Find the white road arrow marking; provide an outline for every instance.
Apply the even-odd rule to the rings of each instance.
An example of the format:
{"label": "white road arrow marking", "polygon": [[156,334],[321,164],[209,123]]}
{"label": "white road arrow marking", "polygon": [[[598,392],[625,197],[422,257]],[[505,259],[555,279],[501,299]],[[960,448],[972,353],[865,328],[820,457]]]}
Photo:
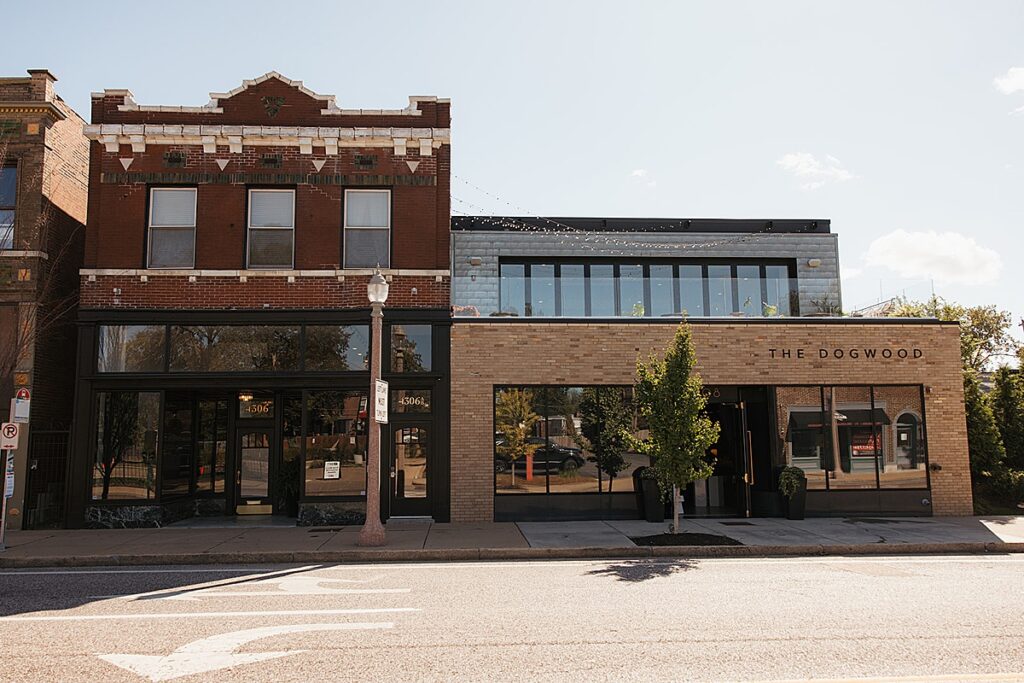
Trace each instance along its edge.
{"label": "white road arrow marking", "polygon": [[156,682],[302,653],[307,650],[236,653],[235,649],[249,642],[274,636],[300,632],[387,629],[394,628],[391,622],[369,623],[307,624],[263,627],[221,634],[188,643],[178,648],[167,656],[127,654],[97,654],[98,657],[109,663]]}

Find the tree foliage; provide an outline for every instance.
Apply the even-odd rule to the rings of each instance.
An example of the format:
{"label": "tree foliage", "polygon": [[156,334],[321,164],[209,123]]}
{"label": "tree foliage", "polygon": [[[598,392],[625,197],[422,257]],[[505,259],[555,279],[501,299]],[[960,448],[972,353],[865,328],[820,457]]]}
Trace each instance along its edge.
{"label": "tree foliage", "polygon": [[632,435],[632,426],[633,412],[623,390],[618,387],[587,387],[583,392],[578,409],[581,421],[580,434],[576,442],[585,450],[589,450],[593,455],[590,459],[603,472],[609,477],[609,492],[611,492],[614,479],[628,464],[623,454],[628,449]]}
{"label": "tree foliage", "polygon": [[997,425],[987,398],[982,392],[980,381],[976,373],[967,370],[964,375],[964,387],[969,453],[972,478],[976,483],[979,479],[991,477],[1004,467],[1005,453]]}
{"label": "tree foliage", "polygon": [[910,317],[914,318],[933,317],[941,320],[958,322],[960,326],[961,352],[964,369],[982,373],[997,359],[1009,357],[1022,352],[1021,345],[1010,334],[1012,323],[1011,314],[992,305],[970,307],[947,301],[941,297],[934,296],[926,302],[901,301],[888,314],[893,317]]}
{"label": "tree foliage", "polygon": [[720,425],[705,415],[707,399],[700,376],[694,372],[695,356],[689,325],[684,322],[679,327],[663,358],[652,356],[646,361],[638,360],[635,390],[635,398],[640,412],[648,421],[649,437],[637,442],[637,450],[650,456],[660,485],[664,489],[675,487],[681,489],[691,482],[706,478],[712,474],[714,464],[708,460],[707,450],[719,437]]}
{"label": "tree foliage", "polygon": [[1007,467],[1020,470],[1024,468],[1024,380],[1019,373],[1003,365],[995,374],[993,389],[989,397],[993,415],[998,428],[1005,451]]}
{"label": "tree foliage", "polygon": [[528,443],[534,427],[541,418],[534,410],[534,392],[527,389],[507,389],[498,393],[495,408],[495,429],[502,434],[496,447],[499,454],[514,462],[534,452],[538,446]]}

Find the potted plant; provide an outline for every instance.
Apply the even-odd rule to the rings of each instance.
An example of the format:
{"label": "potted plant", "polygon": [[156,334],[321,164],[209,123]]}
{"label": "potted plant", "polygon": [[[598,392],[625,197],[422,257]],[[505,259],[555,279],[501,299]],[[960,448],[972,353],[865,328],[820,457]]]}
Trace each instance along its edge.
{"label": "potted plant", "polygon": [[656,471],[651,467],[644,467],[639,474],[639,478],[641,485],[644,515],[647,522],[663,522],[665,518],[664,499],[657,477]]}
{"label": "potted plant", "polygon": [[780,473],[778,487],[779,491],[787,500],[787,519],[794,520],[804,520],[806,501],[807,481],[804,471],[800,468],[792,466],[785,466]]}
{"label": "potted plant", "polygon": [[290,459],[282,460],[278,468],[276,480],[276,490],[279,503],[277,507],[289,517],[298,517],[298,503],[300,488],[299,483],[300,471],[300,460],[297,456]]}

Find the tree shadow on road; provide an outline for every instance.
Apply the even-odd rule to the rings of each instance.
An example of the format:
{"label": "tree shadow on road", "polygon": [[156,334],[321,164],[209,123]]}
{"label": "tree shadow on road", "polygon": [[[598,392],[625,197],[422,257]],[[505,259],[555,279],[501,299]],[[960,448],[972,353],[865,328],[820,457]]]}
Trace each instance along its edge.
{"label": "tree shadow on road", "polygon": [[683,559],[673,559],[669,560],[632,560],[624,561],[588,571],[587,576],[611,576],[625,582],[638,583],[661,577],[667,577],[677,573],[697,569],[697,561]]}

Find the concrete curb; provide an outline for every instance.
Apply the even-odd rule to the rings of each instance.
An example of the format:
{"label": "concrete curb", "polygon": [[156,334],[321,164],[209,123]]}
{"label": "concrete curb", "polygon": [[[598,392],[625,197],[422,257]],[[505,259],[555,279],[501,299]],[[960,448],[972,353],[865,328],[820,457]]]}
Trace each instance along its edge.
{"label": "concrete curb", "polygon": [[5,557],[0,553],[0,568],[9,569],[48,567],[58,568],[85,567],[229,564],[233,565],[278,564],[412,562],[582,559],[656,559],[677,558],[686,559],[853,556],[944,554],[995,554],[1024,553],[1024,543],[962,542],[958,543],[928,543],[782,546],[655,546],[621,547],[408,549],[363,549],[328,551],[271,551],[253,552],[167,553],[140,555],[61,556],[55,557]]}

